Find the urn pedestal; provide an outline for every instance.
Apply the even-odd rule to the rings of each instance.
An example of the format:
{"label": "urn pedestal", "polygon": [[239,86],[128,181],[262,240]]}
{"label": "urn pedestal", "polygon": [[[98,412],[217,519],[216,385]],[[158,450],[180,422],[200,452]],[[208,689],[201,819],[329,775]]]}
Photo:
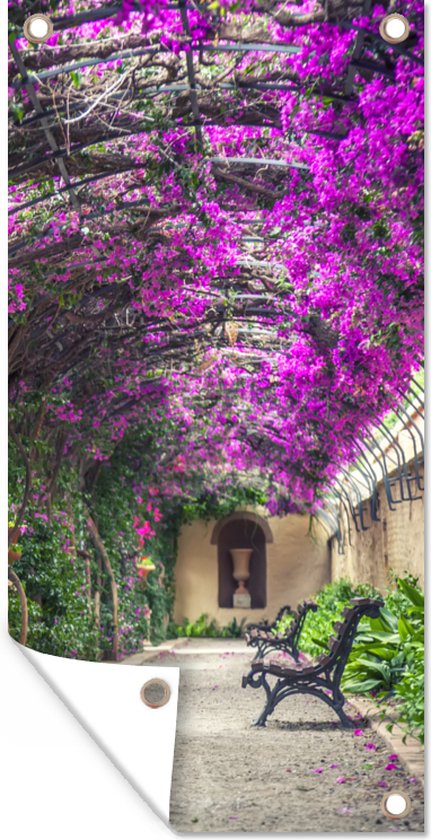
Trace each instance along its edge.
{"label": "urn pedestal", "polygon": [[247,589],[246,584],[250,576],[249,566],[251,557],[254,549],[242,548],[229,549],[233,562],[233,576],[238,583],[238,586],[233,596],[233,608],[251,608],[251,596]]}

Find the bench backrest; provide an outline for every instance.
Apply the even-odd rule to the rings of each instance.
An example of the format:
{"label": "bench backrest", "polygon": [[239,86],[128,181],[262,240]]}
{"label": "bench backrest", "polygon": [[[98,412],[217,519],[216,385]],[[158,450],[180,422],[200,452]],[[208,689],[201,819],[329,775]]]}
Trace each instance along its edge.
{"label": "bench backrest", "polygon": [[286,604],[286,605],[282,606],[278,612],[274,620],[270,626],[273,628],[275,628],[279,621],[283,618],[286,613],[290,614],[294,617],[296,617],[296,613],[290,606]]}
{"label": "bench backrest", "polygon": [[316,603],[307,599],[302,604],[298,605],[296,616],[288,627],[286,635],[287,635],[291,643],[293,649],[296,650],[299,639],[303,626],[308,611],[317,611],[318,607]]}
{"label": "bench backrest", "polygon": [[339,682],[351,649],[359,622],[363,616],[377,618],[381,609],[384,605],[383,600],[362,598],[354,598],[344,609],[342,613],[343,620],[333,623],[333,629],[337,632],[328,641],[329,652],[321,654],[314,662],[319,671],[326,670],[334,670],[334,680]]}

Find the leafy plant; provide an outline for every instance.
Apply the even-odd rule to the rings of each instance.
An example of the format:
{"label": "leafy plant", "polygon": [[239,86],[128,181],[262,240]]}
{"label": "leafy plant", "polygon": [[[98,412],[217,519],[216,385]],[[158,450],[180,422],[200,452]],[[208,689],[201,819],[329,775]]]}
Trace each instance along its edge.
{"label": "leafy plant", "polygon": [[389,594],[378,619],[362,619],[361,630],[357,637],[344,673],[343,688],[346,692],[363,693],[371,690],[381,701],[393,696],[398,702],[396,708],[400,721],[422,741],[424,737],[424,596],[415,579],[409,575],[396,579],[396,590]]}
{"label": "leafy plant", "polygon": [[[49,524],[35,512],[28,516],[28,527],[20,539],[23,554],[14,562],[14,569],[21,580],[27,595],[29,615],[29,631],[27,644],[42,652],[58,655],[92,660],[98,658],[99,644],[99,632],[95,624],[93,610],[87,599],[83,560],[73,552],[68,537],[68,529],[61,517],[54,517]],[[14,589],[9,589],[9,631],[14,638],[19,639],[21,622],[19,607]]]}
{"label": "leafy plant", "polygon": [[240,622],[234,617],[230,623],[224,627],[220,627],[215,619],[210,620],[208,614],[204,613],[194,622],[190,622],[186,617],[181,624],[176,626],[175,630],[177,636],[220,638],[234,638],[241,637],[243,629],[246,620],[244,617]]}
{"label": "leafy plant", "polygon": [[402,675],[405,665],[405,655],[401,648],[401,640],[398,630],[398,619],[386,608],[382,608],[378,619],[363,618],[344,673],[343,684],[343,690],[354,693],[364,693],[371,690],[389,692]]}

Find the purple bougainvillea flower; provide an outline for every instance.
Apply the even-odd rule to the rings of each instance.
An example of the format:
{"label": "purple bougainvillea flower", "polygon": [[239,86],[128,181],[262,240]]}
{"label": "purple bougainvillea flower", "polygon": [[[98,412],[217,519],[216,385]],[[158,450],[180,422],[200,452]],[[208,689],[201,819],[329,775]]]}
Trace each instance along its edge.
{"label": "purple bougainvillea flower", "polygon": [[311,769],[310,773],[311,772],[316,774],[320,774],[324,772],[324,768],[314,768],[316,769]]}
{"label": "purple bougainvillea flower", "polygon": [[411,777],[409,777],[408,782],[411,784],[417,784],[417,778],[413,776]]}
{"label": "purple bougainvillea flower", "polygon": [[355,729],[353,734],[356,736],[363,736],[364,734],[363,730],[361,729]]}
{"label": "purple bougainvillea flower", "polygon": [[390,754],[388,757],[389,761],[397,761],[398,759],[398,754]]}
{"label": "purple bougainvillea flower", "polygon": [[389,771],[398,769],[398,765],[393,762],[388,762],[385,766],[385,770]]}
{"label": "purple bougainvillea flower", "polygon": [[368,742],[363,745],[365,749],[370,750],[376,750],[377,748],[376,744],[372,743],[373,742]]}
{"label": "purple bougainvillea flower", "polygon": [[348,779],[344,776],[338,776],[335,781],[336,781],[337,784],[344,784],[347,780]]}
{"label": "purple bougainvillea flower", "polygon": [[377,782],[377,786],[381,788],[387,788],[389,787],[389,783],[386,780],[382,779]]}
{"label": "purple bougainvillea flower", "polygon": [[329,765],[330,769],[335,769],[339,767],[339,764],[337,763],[333,763]]}

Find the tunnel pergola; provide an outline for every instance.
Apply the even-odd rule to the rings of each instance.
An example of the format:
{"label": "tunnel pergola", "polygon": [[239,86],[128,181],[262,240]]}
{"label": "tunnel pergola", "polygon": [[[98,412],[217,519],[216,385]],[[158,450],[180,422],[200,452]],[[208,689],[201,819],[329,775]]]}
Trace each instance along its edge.
{"label": "tunnel pergola", "polygon": [[[227,3],[163,3],[143,13],[138,2],[102,6],[97,3],[70,16],[54,13],[54,37],[43,47],[31,48],[21,35],[28,4],[11,10],[10,62],[11,294],[10,362],[13,436],[27,466],[26,496],[30,493],[31,453],[26,443],[30,431],[45,423],[52,443],[52,482],[64,453],[86,450],[82,472],[87,481],[127,431],[149,425],[157,442],[152,457],[166,488],[181,475],[179,494],[192,485],[220,493],[227,482],[252,483],[267,493],[272,512],[319,511],[337,534],[343,508],[356,528],[368,527],[363,511],[365,496],[371,520],[378,516],[376,450],[391,433],[382,423],[387,412],[394,409],[409,427],[423,407],[421,379],[415,378],[422,361],[421,215],[422,135],[413,105],[418,106],[423,62],[420,18],[412,2],[413,37],[407,45],[390,45],[381,40],[372,2],[328,2],[312,11],[258,0],[238,9]],[[420,455],[415,449],[413,472],[394,443],[401,497],[411,500],[421,488]],[[411,101],[414,116],[390,139],[377,103]],[[390,469],[383,456],[383,481],[391,499]],[[28,397],[36,392],[44,396],[39,404]]]}

